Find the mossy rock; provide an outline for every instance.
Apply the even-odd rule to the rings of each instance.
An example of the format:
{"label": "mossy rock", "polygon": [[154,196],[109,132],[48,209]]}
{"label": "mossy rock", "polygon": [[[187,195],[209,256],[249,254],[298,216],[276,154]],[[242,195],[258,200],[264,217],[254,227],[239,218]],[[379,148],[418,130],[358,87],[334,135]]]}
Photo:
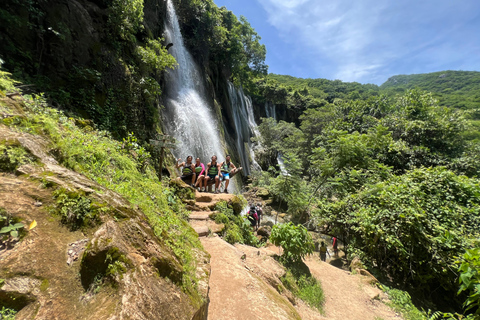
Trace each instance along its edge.
{"label": "mossy rock", "polygon": [[264,199],[267,199],[270,195],[269,191],[265,188],[258,188],[256,195]]}
{"label": "mossy rock", "polygon": [[247,201],[241,196],[234,196],[231,201],[231,206],[234,212],[234,214],[238,215],[242,212],[243,208],[247,205]]}
{"label": "mossy rock", "polygon": [[169,187],[173,189],[176,195],[182,200],[194,200],[195,198],[195,193],[194,189],[186,184],[182,181],[177,179],[170,180]]}

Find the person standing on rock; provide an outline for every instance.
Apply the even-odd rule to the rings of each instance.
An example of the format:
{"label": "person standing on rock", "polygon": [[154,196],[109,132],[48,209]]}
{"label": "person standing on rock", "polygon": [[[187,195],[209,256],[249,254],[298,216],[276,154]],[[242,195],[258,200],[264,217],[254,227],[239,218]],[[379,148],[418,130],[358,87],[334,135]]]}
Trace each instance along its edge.
{"label": "person standing on rock", "polygon": [[188,156],[185,162],[179,163],[180,160],[181,162],[181,158],[177,159],[176,167],[177,169],[181,167],[183,167],[182,172],[182,176],[177,179],[182,180],[188,184],[190,183],[192,187],[196,188],[195,187],[195,180],[196,176],[195,172],[195,168],[192,162],[193,157],[192,156]]}
{"label": "person standing on rock", "polygon": [[257,203],[256,211],[258,216],[257,225],[257,230],[260,226],[261,218],[262,218],[263,212],[261,205],[261,203]]}
{"label": "person standing on rock", "polygon": [[195,184],[195,188],[200,188],[200,191],[202,191],[205,189],[202,189],[202,184],[203,180],[205,177],[204,172],[205,174],[205,167],[203,163],[202,164],[199,157],[196,158],[195,168],[196,180]]}
{"label": "person standing on rock", "polygon": [[232,176],[236,173],[237,169],[233,163],[232,164],[230,155],[226,155],[226,160],[220,164],[221,170],[223,177],[222,181],[223,180],[225,180],[225,185],[224,192],[228,194],[228,188],[230,176],[230,173],[232,173]]}
{"label": "person standing on rock", "polygon": [[211,162],[207,164],[207,166],[206,170],[207,174],[204,179],[204,183],[205,191],[207,190],[207,186],[209,181],[213,179],[215,182],[215,192],[213,193],[217,194],[219,193],[220,173],[220,165],[217,161],[217,156],[213,155],[211,159]]}
{"label": "person standing on rock", "polygon": [[329,257],[331,257],[326,246],[325,245],[325,244],[322,240],[320,248],[320,255],[321,261],[327,262],[326,261],[326,256],[328,252]]}

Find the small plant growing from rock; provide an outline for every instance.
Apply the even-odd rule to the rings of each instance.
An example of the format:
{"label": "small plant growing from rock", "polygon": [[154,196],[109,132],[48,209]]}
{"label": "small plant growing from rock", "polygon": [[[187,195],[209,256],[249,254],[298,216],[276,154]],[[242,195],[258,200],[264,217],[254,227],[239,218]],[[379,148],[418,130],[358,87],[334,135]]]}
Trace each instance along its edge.
{"label": "small plant growing from rock", "polygon": [[61,217],[62,222],[73,230],[76,230],[84,226],[88,226],[90,224],[95,224],[99,219],[97,211],[93,207],[90,199],[80,192],[67,191],[66,189],[61,188],[55,191],[54,196],[56,199],[56,207]]}
{"label": "small plant growing from rock", "polygon": [[21,230],[24,228],[24,224],[20,222],[16,222],[15,219],[10,216],[3,208],[0,208],[0,239],[3,241],[7,240],[10,238],[19,238]]}

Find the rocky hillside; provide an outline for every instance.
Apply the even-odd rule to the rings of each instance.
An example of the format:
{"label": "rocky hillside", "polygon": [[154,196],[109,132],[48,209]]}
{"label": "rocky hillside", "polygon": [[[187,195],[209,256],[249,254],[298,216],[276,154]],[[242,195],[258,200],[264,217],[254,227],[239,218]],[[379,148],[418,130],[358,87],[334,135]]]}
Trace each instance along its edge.
{"label": "rocky hillside", "polygon": [[[92,139],[99,138],[90,126],[77,127],[75,123],[53,110],[20,96],[0,98],[0,207],[2,230],[0,246],[0,305],[18,312],[16,319],[93,319],[205,319],[207,314],[208,296],[209,257],[201,247],[194,232],[179,215],[181,210],[172,211],[164,195],[169,194],[171,205],[182,205],[167,187],[147,195],[155,185],[150,185],[147,179],[154,179],[155,175],[139,173],[131,160],[137,155],[124,153],[120,144],[112,140],[110,147],[101,145],[108,158],[100,160],[98,153],[92,156]],[[74,165],[66,148],[80,146],[82,161]],[[143,189],[132,193],[132,188],[125,187],[126,175],[130,175],[128,183],[143,183]],[[101,169],[105,175],[101,178],[96,171],[97,162],[102,160]],[[121,188],[114,192],[106,180]],[[83,141],[72,139],[75,134],[80,134]],[[108,177],[108,170],[117,175]]]}

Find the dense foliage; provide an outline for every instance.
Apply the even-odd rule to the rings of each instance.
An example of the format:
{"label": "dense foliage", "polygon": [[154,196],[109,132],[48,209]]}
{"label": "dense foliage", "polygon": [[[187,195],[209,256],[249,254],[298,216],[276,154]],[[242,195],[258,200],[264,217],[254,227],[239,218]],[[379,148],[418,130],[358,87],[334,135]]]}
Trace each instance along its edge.
{"label": "dense foliage", "polygon": [[[167,13],[166,1],[124,0],[100,0],[88,5],[66,5],[57,0],[22,1],[16,0],[5,0],[0,9],[0,41],[4,44],[0,48],[0,58],[5,61],[4,67],[31,90],[45,92],[51,102],[74,114],[93,120],[99,129],[111,132],[119,140],[132,131],[142,142],[152,138],[161,128],[159,114],[165,71],[176,66],[175,60],[167,51],[167,44],[162,37]],[[210,0],[181,0],[173,2],[176,8],[186,43],[203,69],[211,73],[214,81],[234,80],[238,84],[250,85],[253,75],[266,74],[267,68],[264,62],[266,53],[265,46],[260,44],[260,37],[244,17],[237,18],[233,13],[224,8],[219,8]],[[6,90],[1,79],[4,73],[0,73],[0,94]]]}
{"label": "dense foliage", "polygon": [[480,72],[454,71],[445,71],[426,74],[412,75],[401,75],[392,77],[379,87],[372,84],[349,83],[338,80],[316,79],[308,79],[298,78],[286,75],[270,74],[266,77],[256,79],[256,91],[251,92],[257,103],[262,104],[266,101],[274,103],[279,107],[285,107],[292,111],[288,115],[292,118],[287,120],[299,124],[298,117],[306,110],[322,107],[330,103],[340,103],[348,101],[367,101],[382,95],[392,98],[399,94],[403,94],[412,89],[429,91],[437,101],[438,106],[446,107],[452,109],[458,109],[466,111],[465,116],[469,121],[469,126],[462,134],[469,140],[480,139],[480,118],[479,107],[480,97],[478,93],[480,86]]}
{"label": "dense foliage", "polygon": [[261,38],[250,25],[246,18],[241,15],[239,20],[233,13],[224,7],[218,8],[212,0],[184,0],[178,2],[178,13],[181,19],[183,32],[187,46],[197,56],[202,57],[205,64],[209,63],[210,67],[218,74],[225,74],[238,85],[242,84],[249,87],[254,76],[266,74],[269,67],[265,65],[266,49],[260,42]]}
{"label": "dense foliage", "polygon": [[[403,95],[392,98],[382,95],[364,100],[340,100],[320,106],[307,108],[295,123],[263,118],[259,128],[261,135],[255,139],[263,146],[256,154],[261,165],[266,170],[255,175],[253,183],[268,188],[275,205],[286,208],[296,221],[318,226],[322,232],[340,237],[350,258],[357,254],[371,270],[383,279],[392,281],[395,286],[415,288],[415,297],[430,301],[454,301],[457,288],[456,256],[477,244],[480,213],[480,182],[477,178],[480,168],[471,144],[463,134],[468,123],[464,112],[440,106],[431,94],[411,89]],[[275,167],[279,157],[283,160],[283,168]]]}
{"label": "dense foliage", "polygon": [[389,78],[385,83],[380,86],[381,90],[392,91],[398,93],[402,93],[409,89],[417,88],[423,90],[433,93],[435,97],[440,101],[440,105],[464,109],[478,109],[480,102],[480,94],[478,93],[480,89],[480,72],[468,71],[441,71],[426,74],[406,75],[399,75]]}

